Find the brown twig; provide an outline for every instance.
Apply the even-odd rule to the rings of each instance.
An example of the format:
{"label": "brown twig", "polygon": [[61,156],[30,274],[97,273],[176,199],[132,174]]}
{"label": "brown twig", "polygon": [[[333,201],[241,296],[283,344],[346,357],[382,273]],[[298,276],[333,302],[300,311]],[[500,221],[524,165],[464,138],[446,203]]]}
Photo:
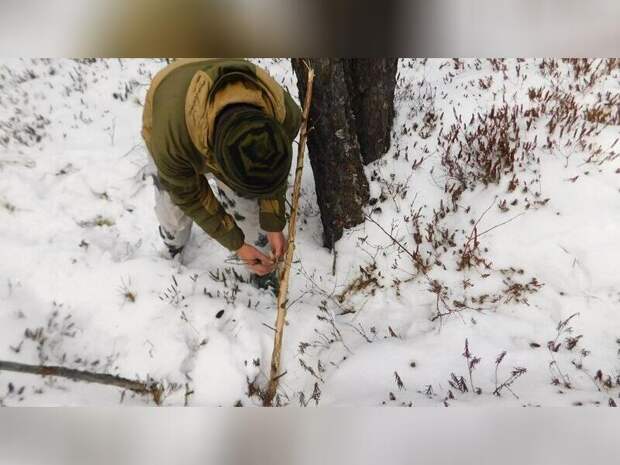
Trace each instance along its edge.
{"label": "brown twig", "polygon": [[132,380],[109,374],[97,373],[57,366],[34,365],[5,361],[0,361],[0,371],[4,370],[21,373],[34,374],[42,376],[50,376],[61,377],[77,381],[115,386],[123,389],[127,389],[142,395],[150,395],[156,404],[160,405],[162,401],[163,387],[157,383],[148,383]]}
{"label": "brown twig", "polygon": [[525,214],[527,212],[522,212],[518,214],[509,219],[494,226],[480,233],[478,233],[478,237],[479,237],[487,233],[496,228],[506,224],[512,221]]}
{"label": "brown twig", "polygon": [[276,330],[271,365],[270,381],[263,400],[264,406],[271,406],[277,390],[280,373],[280,362],[283,333],[286,317],[288,289],[290,270],[295,248],[296,225],[298,205],[300,196],[305,144],[306,144],[308,118],[312,96],[312,88],[314,76],[314,70],[307,65],[307,83],[300,137],[292,199],[291,211],[288,228],[289,235],[288,240],[288,245],[279,281],[280,285],[277,300],[277,307]]}
{"label": "brown twig", "polygon": [[421,258],[418,254],[417,251],[414,253],[410,251],[398,240],[369,215],[365,215],[366,219],[374,224],[386,235],[391,239],[394,244],[395,244],[410,257],[417,266],[418,270],[430,281],[428,274],[425,270],[426,267]]}

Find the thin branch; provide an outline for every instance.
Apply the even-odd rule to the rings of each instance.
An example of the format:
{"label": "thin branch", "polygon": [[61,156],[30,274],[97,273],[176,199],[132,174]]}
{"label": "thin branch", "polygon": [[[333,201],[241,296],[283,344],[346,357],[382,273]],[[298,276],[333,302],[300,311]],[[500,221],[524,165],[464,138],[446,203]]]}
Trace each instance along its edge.
{"label": "thin branch", "polygon": [[115,386],[123,389],[127,389],[142,395],[151,395],[156,404],[160,405],[162,400],[163,388],[159,383],[147,383],[108,374],[90,372],[58,366],[32,365],[0,360],[0,370],[39,375],[61,377],[77,381]]}
{"label": "thin branch", "polygon": [[295,249],[296,226],[297,214],[301,189],[301,183],[304,160],[304,151],[307,135],[307,126],[311,102],[314,76],[314,70],[305,63],[307,68],[307,83],[302,122],[300,130],[300,140],[298,150],[293,190],[291,211],[288,228],[289,235],[288,240],[288,246],[279,280],[280,286],[277,298],[277,308],[276,329],[271,364],[270,381],[263,402],[265,406],[271,406],[277,390],[280,376],[280,362],[283,333],[286,319],[289,281],[290,270]]}
{"label": "thin branch", "polygon": [[478,233],[478,237],[496,228],[506,224],[525,214],[527,212],[520,212],[522,213],[518,214],[511,218],[488,229],[480,233]]}
{"label": "thin branch", "polygon": [[416,262],[416,258],[412,252],[411,252],[399,241],[390,233],[387,231],[377,222],[371,217],[369,215],[365,215],[366,219],[370,221],[374,224],[381,229],[381,231],[385,234],[408,255]]}

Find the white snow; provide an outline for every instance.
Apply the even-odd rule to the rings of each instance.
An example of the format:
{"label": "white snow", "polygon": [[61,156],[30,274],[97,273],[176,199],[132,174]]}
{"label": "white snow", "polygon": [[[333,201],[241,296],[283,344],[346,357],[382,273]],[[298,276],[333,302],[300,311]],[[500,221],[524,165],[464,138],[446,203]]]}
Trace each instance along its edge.
{"label": "white snow", "polygon": [[[310,164],[306,164],[283,355],[280,402],[287,405],[516,405],[606,405],[620,402],[620,152],[618,116],[620,101],[620,64],[586,88],[571,64],[557,59],[558,71],[543,72],[542,60],[431,60],[400,60],[392,147],[383,158],[367,167],[371,196],[378,200],[367,213],[410,252],[415,250],[413,214],[418,211],[422,237],[435,211],[453,204],[444,188],[454,183],[442,161],[440,141],[460,114],[464,123],[505,103],[511,108],[536,106],[527,94],[531,88],[558,89],[572,96],[581,107],[577,125],[597,128],[580,147],[572,130],[553,134],[557,145],[544,149],[549,115],[543,115],[527,130],[525,116],[518,119],[521,142],[539,140],[526,163],[514,172],[523,183],[509,192],[510,174],[487,186],[477,182],[457,200],[459,208],[438,219],[437,228],[454,234],[453,245],[434,247],[424,238],[419,249],[421,258],[433,257],[427,274],[418,273],[410,256],[371,220],[346,232],[336,246],[337,258],[322,247],[321,224]],[[2,60],[0,71],[0,360],[58,365],[165,383],[164,405],[262,405],[259,398],[249,392],[249,382],[264,388],[269,371],[275,316],[275,297],[244,282],[249,273],[230,262],[228,253],[195,226],[182,260],[167,260],[157,232],[152,182],[145,172],[147,153],[140,137],[141,105],[151,76],[166,63],[161,60],[110,59],[90,62],[67,60]],[[0,371],[0,406],[152,404],[152,400],[111,387]],[[477,222],[480,256],[488,262],[458,270],[459,253]],[[287,59],[259,59],[269,72],[297,97],[296,82]],[[236,203],[232,210],[247,218],[239,223],[251,242],[257,238],[256,205],[227,193]],[[600,95],[611,102],[607,107],[616,118],[614,125],[584,123],[583,109],[595,105]],[[509,378],[515,366],[528,370],[496,395],[496,357],[506,351],[497,371],[498,384]],[[475,362],[470,378],[464,352],[466,339]],[[468,391],[460,392],[452,376],[464,379]],[[434,282],[443,294],[444,305],[430,288]],[[604,69],[604,62],[596,59],[589,70]],[[600,145],[601,153],[587,161]]]}

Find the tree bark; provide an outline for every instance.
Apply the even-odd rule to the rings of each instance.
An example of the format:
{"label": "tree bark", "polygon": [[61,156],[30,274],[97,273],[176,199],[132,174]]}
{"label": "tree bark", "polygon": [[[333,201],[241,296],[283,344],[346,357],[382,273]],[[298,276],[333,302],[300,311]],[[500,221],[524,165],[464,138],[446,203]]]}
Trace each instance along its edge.
{"label": "tree bark", "polygon": [[350,59],[346,60],[347,85],[353,111],[360,150],[364,164],[368,164],[378,159],[386,153],[390,146],[391,138],[391,132],[394,116],[394,94],[396,85],[397,59],[386,58],[384,59]]}
{"label": "tree bark", "polygon": [[[315,181],[316,193],[324,231],[324,246],[332,249],[336,241],[342,236],[344,230],[364,222],[364,208],[369,198],[369,186],[364,171],[363,163],[369,163],[381,157],[389,147],[394,112],[393,101],[396,82],[397,59],[338,59],[319,58],[307,60],[315,71],[314,89],[309,119],[308,150]],[[293,59],[292,64],[297,77],[300,101],[304,101],[306,84],[306,69],[301,59]]]}
{"label": "tree bark", "polygon": [[[310,107],[308,145],[309,156],[315,180],[317,198],[324,230],[324,245],[331,249],[336,241],[342,236],[343,230],[361,223],[364,219],[363,208],[369,197],[369,186],[363,169],[352,109],[348,95],[345,71],[345,60],[320,58],[308,60],[315,73],[315,80],[312,103]],[[295,59],[291,62],[297,76],[300,101],[304,99],[306,86],[305,67],[301,60]]]}

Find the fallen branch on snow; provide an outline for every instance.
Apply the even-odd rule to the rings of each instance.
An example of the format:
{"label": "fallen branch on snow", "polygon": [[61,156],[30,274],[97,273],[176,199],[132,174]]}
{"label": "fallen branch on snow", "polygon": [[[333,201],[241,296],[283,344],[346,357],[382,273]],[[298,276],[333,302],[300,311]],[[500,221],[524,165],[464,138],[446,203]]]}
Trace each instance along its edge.
{"label": "fallen branch on snow", "polygon": [[123,389],[127,389],[142,395],[150,395],[155,403],[159,406],[162,401],[163,387],[157,383],[148,383],[132,380],[109,374],[96,373],[58,366],[33,365],[6,361],[0,361],[0,370],[39,375],[42,376],[52,376],[61,377],[73,380],[115,386]]}

